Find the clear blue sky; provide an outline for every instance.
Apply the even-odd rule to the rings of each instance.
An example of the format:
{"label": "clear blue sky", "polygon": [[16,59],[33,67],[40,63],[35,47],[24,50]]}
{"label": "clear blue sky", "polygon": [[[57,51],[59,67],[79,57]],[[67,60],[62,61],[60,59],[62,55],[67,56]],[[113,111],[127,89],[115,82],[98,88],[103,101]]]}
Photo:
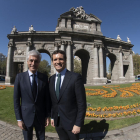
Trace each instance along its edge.
{"label": "clear blue sky", "polygon": [[[140,49],[139,51],[140,45],[140,0],[83,0],[79,1],[73,0],[0,0],[0,52],[7,56],[8,47],[7,49],[8,42],[7,35],[8,34],[10,34],[13,27],[15,25],[18,31],[28,31],[30,26],[33,25],[35,30],[38,31],[54,31],[56,27],[57,23],[57,20],[61,14],[67,12],[71,7],[75,7],[83,6],[86,13],[89,14],[91,13],[96,16],[100,19],[102,20],[101,29],[102,32],[104,36],[114,38],[116,39],[117,35],[121,35],[120,36],[123,41],[127,41],[127,37],[129,37],[131,41],[132,44],[134,45],[133,50],[136,53],[140,53]],[[47,55],[43,55],[43,58],[47,58],[48,59]]]}

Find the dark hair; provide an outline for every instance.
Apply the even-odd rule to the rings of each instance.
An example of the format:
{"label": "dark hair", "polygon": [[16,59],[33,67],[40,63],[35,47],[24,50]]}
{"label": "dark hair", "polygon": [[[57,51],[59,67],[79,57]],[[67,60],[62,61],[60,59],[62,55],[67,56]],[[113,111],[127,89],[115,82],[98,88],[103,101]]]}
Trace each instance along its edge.
{"label": "dark hair", "polygon": [[53,62],[53,55],[60,53],[60,55],[61,53],[64,57],[65,62],[67,58],[66,59],[66,55],[65,51],[61,50],[55,50],[52,54],[52,58],[51,58]]}

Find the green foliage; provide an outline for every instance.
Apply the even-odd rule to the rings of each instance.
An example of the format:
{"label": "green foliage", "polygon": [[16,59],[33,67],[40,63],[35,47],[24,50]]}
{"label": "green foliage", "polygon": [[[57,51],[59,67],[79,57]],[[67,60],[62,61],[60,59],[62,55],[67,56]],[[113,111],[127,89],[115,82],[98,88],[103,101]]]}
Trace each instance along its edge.
{"label": "green foliage", "polygon": [[77,73],[81,74],[82,76],[82,72],[81,61],[80,61],[76,59],[74,59],[74,72]]}
{"label": "green foliage", "polygon": [[0,74],[3,74],[3,70],[5,75],[6,73],[6,64],[7,60],[5,59],[4,61],[0,61]]}
{"label": "green foliage", "polygon": [[107,73],[107,79],[111,79],[111,74],[109,73]]}
{"label": "green foliage", "polygon": [[108,67],[108,73],[111,74],[111,62]]}
{"label": "green foliage", "polygon": [[136,75],[140,74],[140,56],[137,52],[137,54],[134,54],[133,57],[133,63],[134,71],[134,75]]}
{"label": "green foliage", "polygon": [[40,63],[38,70],[40,72],[45,74],[49,77],[50,77],[50,73],[51,67],[48,62],[47,60],[42,60]]}

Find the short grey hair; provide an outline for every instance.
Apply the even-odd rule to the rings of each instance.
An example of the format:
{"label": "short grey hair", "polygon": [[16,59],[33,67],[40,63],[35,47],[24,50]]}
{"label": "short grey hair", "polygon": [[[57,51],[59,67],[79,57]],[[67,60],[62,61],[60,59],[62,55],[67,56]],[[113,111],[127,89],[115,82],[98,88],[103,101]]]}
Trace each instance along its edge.
{"label": "short grey hair", "polygon": [[29,56],[38,56],[39,58],[39,63],[41,61],[42,55],[36,50],[32,50],[28,52],[27,61],[29,58]]}

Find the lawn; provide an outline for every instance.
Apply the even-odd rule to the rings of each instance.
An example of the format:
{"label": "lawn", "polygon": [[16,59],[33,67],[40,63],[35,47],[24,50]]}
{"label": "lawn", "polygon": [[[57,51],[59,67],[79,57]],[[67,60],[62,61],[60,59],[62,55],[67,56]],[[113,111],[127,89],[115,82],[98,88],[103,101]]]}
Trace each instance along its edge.
{"label": "lawn", "polygon": [[[124,106],[133,104],[138,103],[140,103],[140,95],[138,95],[134,93],[134,95],[135,96],[126,98],[120,97],[121,93],[120,91],[117,91],[117,96],[113,98],[105,98],[100,95],[94,96],[87,96],[87,102],[91,104],[91,107],[95,108],[100,107],[102,107],[100,108],[107,106],[105,107],[120,106]],[[102,86],[94,86],[90,87],[86,87],[86,88],[91,89],[103,89],[107,91],[109,92],[107,93],[109,93],[113,92],[109,89],[111,88],[105,88]],[[131,82],[130,84],[119,84],[121,85],[117,84],[118,85],[120,86],[118,87],[112,87],[112,89],[121,88],[130,87],[132,86]]]}
{"label": "lawn", "polygon": [[[134,124],[139,123],[140,121],[140,116],[138,116],[131,118],[127,118],[119,120],[109,120],[101,119],[100,121],[92,120],[85,120],[85,124],[82,128],[81,134],[82,133],[88,133],[102,131],[103,129],[110,130],[118,129],[124,127]],[[117,96],[113,98],[104,98],[100,96],[102,95],[94,96],[87,96],[87,102],[91,104],[91,107],[95,108],[99,107],[103,107],[108,106],[106,107],[116,106],[120,106],[129,105],[137,103],[140,103],[140,95],[134,94],[134,96],[133,97],[125,98],[120,97],[121,92],[119,91],[117,91]],[[0,90],[0,120],[16,125],[17,123],[16,119],[15,118],[13,103],[13,87],[6,87],[6,89]],[[96,89],[103,89],[108,91],[108,93],[112,92],[109,88],[105,88],[102,86],[93,86],[91,87],[87,87],[85,88]],[[50,126],[48,127],[47,127],[46,131],[51,132],[56,132],[54,128]],[[128,87],[129,87],[133,84],[120,84],[119,87],[121,88]],[[117,87],[111,87],[114,89]]]}

